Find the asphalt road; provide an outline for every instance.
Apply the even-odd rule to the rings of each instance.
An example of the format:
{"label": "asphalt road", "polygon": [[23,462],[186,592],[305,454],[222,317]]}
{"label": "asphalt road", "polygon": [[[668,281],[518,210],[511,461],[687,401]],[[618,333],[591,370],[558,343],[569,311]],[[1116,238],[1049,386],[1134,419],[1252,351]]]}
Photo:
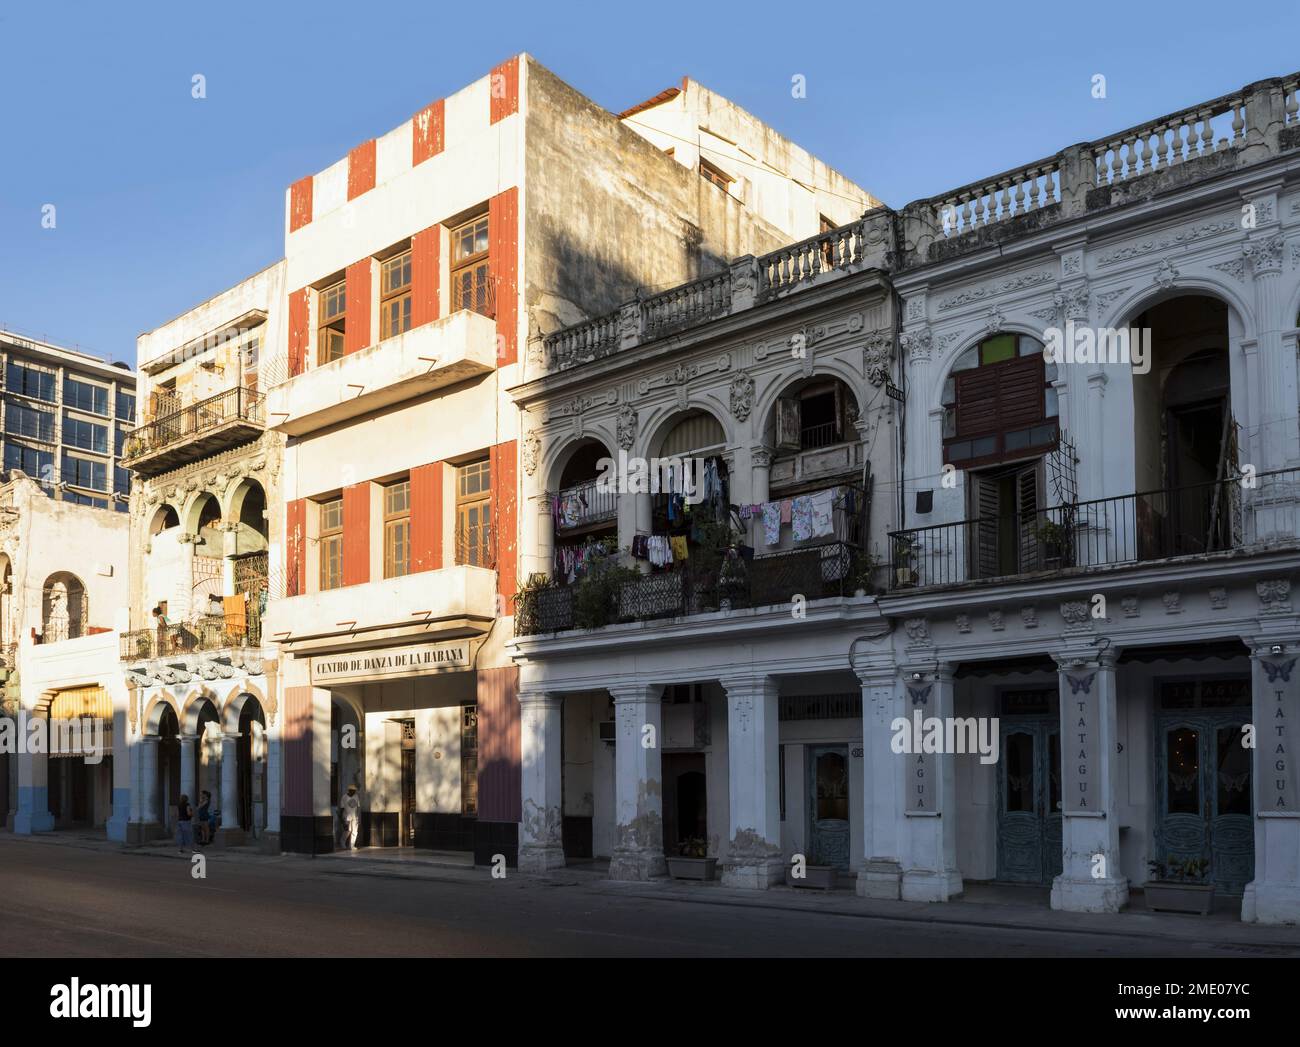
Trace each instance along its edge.
{"label": "asphalt road", "polygon": [[436,870],[412,875],[394,866],[342,867],[338,861],[285,858],[250,859],[209,854],[206,879],[192,879],[189,862],[156,853],[106,851],[29,841],[0,836],[0,957],[95,957],[288,956],[318,957],[629,956],[847,956],[888,957],[1159,956],[1231,958],[1232,950],[1210,943],[1162,941],[1142,936],[928,923],[896,919],[629,896],[578,882],[549,883],[513,874],[494,881],[486,870]]}

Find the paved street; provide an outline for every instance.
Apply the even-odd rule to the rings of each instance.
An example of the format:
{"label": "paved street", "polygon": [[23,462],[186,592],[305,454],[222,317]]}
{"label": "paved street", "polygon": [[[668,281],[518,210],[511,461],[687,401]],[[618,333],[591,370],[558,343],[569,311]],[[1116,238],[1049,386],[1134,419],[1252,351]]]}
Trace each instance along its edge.
{"label": "paved street", "polygon": [[1116,934],[1078,928],[998,927],[974,905],[924,906],[922,918],[881,916],[847,892],[830,899],[774,890],[758,906],[718,888],[695,888],[689,899],[654,896],[655,888],[628,887],[577,874],[542,880],[515,874],[494,882],[486,870],[408,868],[345,858],[316,860],[293,857],[209,856],[206,880],[192,879],[188,862],[171,853],[96,849],[0,836],[0,955],[7,956],[761,956],[1112,956],[1161,955],[1185,957],[1300,956],[1300,933],[1218,924],[1167,924],[1179,927],[1207,927],[1205,940],[1153,938],[1144,922],[1160,918],[1135,914],[1132,932]]}

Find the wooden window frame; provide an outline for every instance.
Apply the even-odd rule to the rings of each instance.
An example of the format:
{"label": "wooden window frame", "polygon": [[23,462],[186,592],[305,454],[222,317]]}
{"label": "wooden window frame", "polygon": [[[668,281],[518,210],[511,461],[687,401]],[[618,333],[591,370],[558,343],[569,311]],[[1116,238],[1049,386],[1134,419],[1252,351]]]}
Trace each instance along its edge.
{"label": "wooden window frame", "polygon": [[[333,498],[323,500],[317,503],[318,519],[319,524],[318,533],[319,565],[318,578],[320,591],[329,591],[343,586],[343,499],[341,494]],[[331,555],[329,551],[337,547],[337,577],[331,577],[330,572]],[[337,523],[327,524],[328,515],[337,506]]]}
{"label": "wooden window frame", "polygon": [[[456,466],[455,537],[455,561],[457,565],[489,566],[491,561],[491,507],[492,499],[490,458],[481,458]],[[480,537],[474,548],[474,559],[469,558],[470,550],[468,528],[463,522],[468,510],[473,508],[480,509]],[[465,482],[472,470],[485,480],[479,490],[464,494]]]}
{"label": "wooden window frame", "polygon": [[[346,329],[347,312],[346,277],[318,291],[317,366],[326,364],[342,358],[345,354],[343,341]],[[338,303],[338,310],[332,315],[327,315],[327,308],[332,303]],[[328,347],[337,335],[337,354]]]}
{"label": "wooden window frame", "polygon": [[[1058,445],[1060,437],[1059,415],[1047,415],[1048,392],[1052,387],[1043,352],[1020,356],[1019,349],[1021,335],[1015,332],[999,331],[983,339],[973,347],[977,354],[977,366],[949,373],[948,379],[953,383],[953,400],[941,404],[942,410],[952,412],[953,436],[942,436],[943,462],[964,469],[1009,464],[1047,454]],[[962,392],[968,376],[996,374],[1026,367],[1029,360],[1035,360],[1042,375],[1041,394],[1038,417],[1032,420],[1007,423],[998,411],[999,425],[964,432],[961,423]],[[987,341],[1010,334],[1014,339],[1015,355],[1008,359],[983,363],[983,346]],[[1044,429],[1049,426],[1052,430],[1050,437],[1010,449],[1006,445],[1006,435],[1029,430]],[[959,458],[952,457],[952,446],[988,439],[994,439],[994,449],[988,453]],[[997,403],[1002,407],[1001,392]]]}
{"label": "wooden window frame", "polygon": [[[383,485],[383,578],[403,577],[411,573],[411,505],[409,476]],[[397,509],[393,508],[394,495],[399,489],[404,489],[402,506]],[[402,534],[401,546],[404,552],[400,564],[396,556],[397,538],[399,530]]]}
{"label": "wooden window frame", "polygon": [[[411,327],[412,292],[411,247],[405,249],[380,263],[381,294],[380,299],[380,339],[383,340],[407,332]],[[405,273],[404,283],[389,287],[388,282],[390,273],[395,270]],[[390,308],[398,308],[401,317],[400,328],[395,330],[390,318]]]}
{"label": "wooden window frame", "polygon": [[[486,211],[460,223],[449,231],[451,307],[452,311],[468,310],[490,317],[495,317],[495,296],[493,292],[493,279],[490,255],[491,231],[490,217]],[[485,272],[485,298],[482,309],[476,307],[477,303],[467,304],[461,295],[459,278],[463,273],[478,271],[481,267]],[[488,247],[483,250],[464,255],[460,254],[460,233],[469,228],[476,228],[479,224],[483,225]]]}
{"label": "wooden window frame", "polygon": [[730,195],[730,186],[736,179],[728,174],[715,164],[701,156],[699,160],[699,173],[704,179]]}

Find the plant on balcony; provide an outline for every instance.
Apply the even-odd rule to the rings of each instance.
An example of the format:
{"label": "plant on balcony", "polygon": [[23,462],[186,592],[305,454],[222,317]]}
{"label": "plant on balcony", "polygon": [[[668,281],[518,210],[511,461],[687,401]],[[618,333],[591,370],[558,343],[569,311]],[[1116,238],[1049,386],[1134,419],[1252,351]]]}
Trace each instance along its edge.
{"label": "plant on balcony", "polygon": [[1058,568],[1064,565],[1069,539],[1069,530],[1065,524],[1050,520],[1046,520],[1036,528],[1035,534],[1042,548],[1043,567],[1050,569]]}
{"label": "plant on balcony", "polygon": [[593,561],[584,577],[576,584],[574,595],[574,626],[584,629],[594,629],[604,627],[618,618],[618,598],[621,588],[626,584],[640,578],[640,573],[636,568],[622,565],[612,558]]}
{"label": "plant on balcony", "polygon": [[1214,899],[1215,885],[1207,880],[1211,863],[1205,857],[1172,860],[1163,862],[1153,860],[1148,862],[1151,877],[1143,887],[1148,907],[1152,910],[1206,915],[1211,911]]}
{"label": "plant on balcony", "polygon": [[875,578],[880,566],[878,558],[873,554],[864,550],[855,552],[855,562],[851,582],[854,595],[868,595],[875,591],[876,582]]}
{"label": "plant on balcony", "polygon": [[915,567],[916,551],[913,536],[900,536],[893,540],[892,557],[896,584],[901,586],[912,585],[918,581],[918,575]]}

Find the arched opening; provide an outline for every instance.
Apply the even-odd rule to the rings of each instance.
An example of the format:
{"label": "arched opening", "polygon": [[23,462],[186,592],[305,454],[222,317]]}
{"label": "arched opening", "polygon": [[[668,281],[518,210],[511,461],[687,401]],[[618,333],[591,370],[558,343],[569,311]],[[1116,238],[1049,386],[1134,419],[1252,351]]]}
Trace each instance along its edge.
{"label": "arched opening", "polygon": [[200,496],[189,512],[194,525],[191,533],[199,536],[193,547],[191,587],[191,606],[197,615],[218,616],[223,614],[223,599],[225,587],[224,568],[224,534],[221,527],[222,522],[220,502],[214,496],[205,492]]}
{"label": "arched opening", "polygon": [[210,811],[219,811],[221,806],[220,779],[220,764],[222,756],[222,733],[216,704],[208,697],[202,696],[192,701],[186,715],[188,728],[185,734],[191,739],[184,744],[193,746],[194,776],[192,801],[197,813],[203,801],[203,794],[208,793]]}
{"label": "arched opening", "polygon": [[[652,494],[652,529],[655,536],[686,538],[691,543],[709,541],[705,531],[728,530],[731,522],[728,507],[729,479],[726,461],[721,452],[725,449],[726,437],[721,422],[705,411],[692,411],[676,420],[658,442],[655,460],[649,463],[651,486],[659,490]],[[650,556],[652,565],[659,566],[656,557]]]}
{"label": "arched opening", "polygon": [[267,740],[265,716],[260,702],[253,695],[242,695],[238,720],[239,737],[236,746],[238,803],[238,828],[257,836],[266,828],[266,786]]}
{"label": "arched opening", "polygon": [[161,714],[157,729],[158,743],[156,768],[158,809],[149,813],[170,830],[174,828],[178,801],[182,791],[181,776],[181,744],[178,718],[170,705],[166,705]]}
{"label": "arched opening", "polygon": [[149,527],[149,535],[154,536],[168,529],[179,527],[180,522],[178,512],[171,505],[162,505],[156,510],[151,519]]}
{"label": "arched opening", "polygon": [[230,514],[235,521],[232,561],[233,592],[225,598],[223,610],[226,631],[232,643],[256,645],[260,643],[260,623],[268,598],[268,550],[269,523],[267,517],[265,492],[256,481],[246,479],[241,481],[232,498]]}
{"label": "arched opening", "polygon": [[[8,647],[18,642],[18,632],[20,625],[16,617],[17,605],[15,601],[13,590],[14,585],[12,563],[7,555],[0,554],[0,645],[8,656]],[[15,668],[6,659],[5,668]]]}
{"label": "arched opening", "polygon": [[49,643],[86,636],[88,612],[87,597],[84,585],[79,578],[68,572],[58,572],[48,577],[43,585],[41,642]]}
{"label": "arched opening", "polygon": [[1226,482],[1238,472],[1238,433],[1231,406],[1228,311],[1226,303],[1204,295],[1184,295],[1158,302],[1139,315],[1132,325],[1139,331],[1150,331],[1151,366],[1146,372],[1133,374],[1135,439],[1136,519],[1140,559],[1201,553],[1231,546],[1231,510],[1237,487]]}
{"label": "arched opening", "polygon": [[551,511],[555,536],[552,577],[564,584],[570,584],[582,575],[592,562],[617,551],[617,522],[618,474],[607,467],[602,470],[601,463],[617,462],[603,443],[594,439],[583,439],[572,449],[560,473],[557,492],[551,497]]}
{"label": "arched opening", "polygon": [[[1057,378],[1057,363],[1045,361],[1042,341],[1025,334],[999,331],[967,349],[955,361],[941,391],[944,463],[966,471],[967,518],[971,520],[972,572],[974,577],[992,577],[1036,570],[1063,556],[1056,540],[1045,541],[1048,459],[1060,445],[1057,392],[1051,383]],[[909,561],[908,550],[894,549],[895,564]]]}
{"label": "arched opening", "polygon": [[793,382],[782,390],[766,419],[763,442],[773,450],[768,477],[767,508],[760,507],[752,528],[755,546],[772,551],[784,551],[811,544],[844,543],[860,548],[866,537],[864,525],[868,495],[865,473],[865,451],[856,426],[861,407],[849,384],[835,376],[815,375]]}

